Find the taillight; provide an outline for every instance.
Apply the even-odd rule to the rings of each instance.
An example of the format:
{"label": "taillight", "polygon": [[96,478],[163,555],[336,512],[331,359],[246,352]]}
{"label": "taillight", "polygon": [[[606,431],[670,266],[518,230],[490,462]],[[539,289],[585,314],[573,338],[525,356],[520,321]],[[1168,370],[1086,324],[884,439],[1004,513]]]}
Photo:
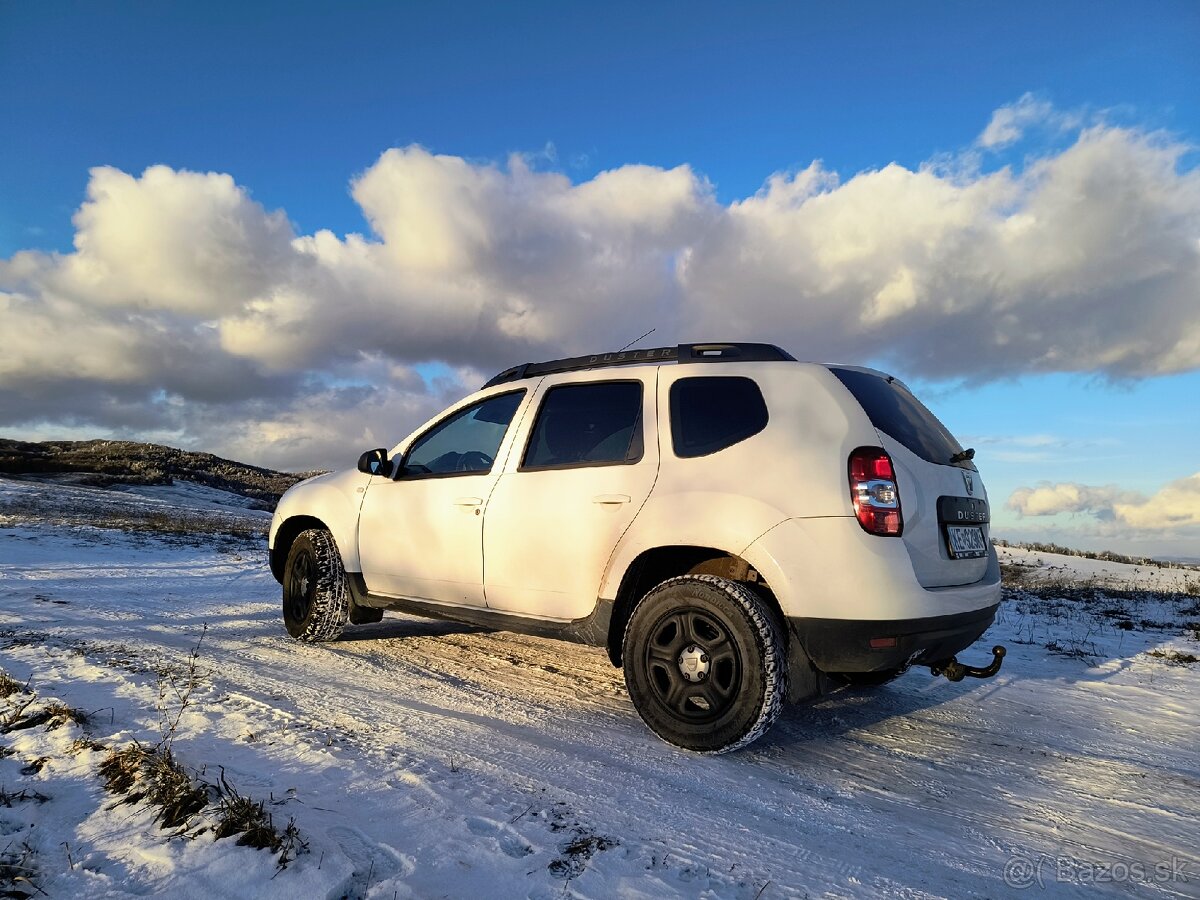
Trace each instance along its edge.
{"label": "taillight", "polygon": [[851,497],[857,519],[864,530],[872,534],[884,536],[898,536],[902,534],[903,521],[899,494],[891,459],[881,447],[861,447],[852,452],[849,458],[849,478]]}

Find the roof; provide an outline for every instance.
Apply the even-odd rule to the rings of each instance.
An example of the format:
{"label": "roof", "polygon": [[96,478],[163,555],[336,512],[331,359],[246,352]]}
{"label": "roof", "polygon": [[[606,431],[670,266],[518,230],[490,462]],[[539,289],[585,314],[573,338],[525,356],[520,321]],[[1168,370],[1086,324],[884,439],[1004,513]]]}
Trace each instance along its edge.
{"label": "roof", "polygon": [[747,362],[752,361],[795,361],[791,355],[777,346],[768,343],[692,343],[666,347],[610,352],[539,362],[531,362],[512,367],[497,374],[485,384],[484,388],[546,374],[638,364]]}

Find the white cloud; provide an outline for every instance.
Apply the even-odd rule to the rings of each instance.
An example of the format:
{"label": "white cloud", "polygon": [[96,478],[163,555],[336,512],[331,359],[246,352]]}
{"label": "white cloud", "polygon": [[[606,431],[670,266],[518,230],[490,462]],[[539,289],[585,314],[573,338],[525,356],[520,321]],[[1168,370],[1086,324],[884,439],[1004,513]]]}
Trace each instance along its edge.
{"label": "white cloud", "polygon": [[1009,146],[1022,138],[1031,126],[1050,125],[1059,128],[1069,127],[1076,121],[1076,117],[1065,114],[1055,108],[1050,102],[1027,92],[1014,103],[1002,106],[994,111],[987,126],[975,142],[982,148],[996,150]]}
{"label": "white cloud", "polygon": [[774,335],[800,356],[851,360],[883,357],[909,375],[980,380],[1032,372],[1091,371],[1118,377],[1178,372],[1200,364],[1200,173],[1177,170],[1182,148],[1141,132],[1099,127],[1082,132],[1071,147],[1015,173],[1008,169],[967,178],[891,165],[833,186],[824,178],[814,190],[811,169],[794,177],[806,187],[775,179],[758,196],[737,204],[715,221],[689,255],[682,277],[693,334]]}
{"label": "white cloud", "polygon": [[1112,523],[1112,532],[1176,531],[1180,529],[1200,528],[1200,472],[1169,483],[1149,497],[1112,486],[1095,487],[1076,483],[1043,483],[1035,488],[1023,487],[1013,492],[1006,505],[1022,516],[1051,516],[1061,514],[1090,514],[1100,521]]}
{"label": "white cloud", "polygon": [[1146,529],[1175,528],[1190,526],[1200,526],[1200,472],[1172,482],[1147,499],[1138,498],[1127,502],[1114,503],[1113,512],[1118,521],[1126,523],[1132,527]]}
{"label": "white cloud", "polygon": [[288,261],[292,229],[282,212],[268,214],[226,175],[192,173],[154,165],[136,179],[109,166],[92,170],[87,199],[74,217],[76,253],[65,258],[51,282],[54,288],[91,304],[107,303],[132,310],[163,309],[196,314],[219,314],[236,310],[268,289]]}
{"label": "white cloud", "polygon": [[[295,233],[284,212],[266,210],[228,176],[152,167],[137,177],[107,167],[93,170],[71,254],[24,252],[0,263],[0,426],[12,431],[35,423],[139,431],[171,429],[207,449],[275,456],[332,453],[338,435],[373,428],[399,435],[443,395],[418,379],[395,379],[375,361],[403,369],[434,359],[482,373],[521,361],[617,347],[653,326],[661,341],[720,338],[774,340],[801,357],[847,361],[885,360],[908,376],[983,380],[1033,372],[1095,372],[1114,377],[1139,377],[1200,368],[1200,172],[1180,166],[1185,147],[1156,134],[1100,124],[1077,132],[1070,146],[1015,169],[981,172],[969,147],[960,159],[910,170],[896,164],[843,179],[820,164],[770,176],[756,195],[724,206],[691,167],[620,166],[579,184],[513,155],[503,167],[409,147],[387,151],[351,185],[372,234]],[[997,148],[1040,119],[1062,128],[1065,118],[1026,96],[994,115],[979,145]],[[337,418],[345,404],[371,422]]]}
{"label": "white cloud", "polygon": [[1102,518],[1113,518],[1113,504],[1122,497],[1137,503],[1141,498],[1137,495],[1122,491],[1116,486],[1091,486],[1070,482],[1052,484],[1044,483],[1035,488],[1023,487],[1013,492],[1006,506],[1024,516],[1049,516],[1064,513],[1090,513]]}

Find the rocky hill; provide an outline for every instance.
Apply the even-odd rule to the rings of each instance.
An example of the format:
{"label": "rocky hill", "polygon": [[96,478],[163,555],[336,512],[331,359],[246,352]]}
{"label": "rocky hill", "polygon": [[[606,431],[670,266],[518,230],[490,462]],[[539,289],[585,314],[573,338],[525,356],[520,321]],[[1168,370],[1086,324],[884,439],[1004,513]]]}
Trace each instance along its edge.
{"label": "rocky hill", "polygon": [[180,479],[228,491],[273,505],[287,488],[298,481],[317,473],[285,473],[225,459],[209,453],[186,451],[156,444],[104,440],[28,442],[0,439],[0,475],[67,481],[71,483],[105,487],[133,484],[140,485],[171,484]]}

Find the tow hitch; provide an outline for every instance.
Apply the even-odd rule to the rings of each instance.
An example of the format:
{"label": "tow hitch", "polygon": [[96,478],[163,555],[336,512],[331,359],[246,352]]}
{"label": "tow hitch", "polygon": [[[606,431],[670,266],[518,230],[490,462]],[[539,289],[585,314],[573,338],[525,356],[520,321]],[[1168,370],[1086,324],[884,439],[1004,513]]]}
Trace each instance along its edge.
{"label": "tow hitch", "polygon": [[997,674],[1001,667],[1006,651],[1005,647],[998,645],[992,648],[993,660],[985,667],[970,666],[959,662],[955,657],[930,665],[931,674],[935,677],[943,675],[952,682],[957,682],[968,676],[982,679],[991,677]]}

